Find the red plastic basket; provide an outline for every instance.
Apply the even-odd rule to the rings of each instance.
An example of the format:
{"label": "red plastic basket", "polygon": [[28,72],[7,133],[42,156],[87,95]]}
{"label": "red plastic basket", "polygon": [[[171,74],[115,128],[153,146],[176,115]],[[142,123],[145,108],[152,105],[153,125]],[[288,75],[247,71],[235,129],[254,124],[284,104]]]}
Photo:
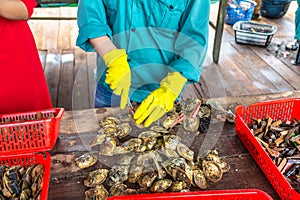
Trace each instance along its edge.
{"label": "red plastic basket", "polygon": [[300,195],[288,182],[281,173],[268,155],[253,135],[247,125],[251,120],[251,118],[262,118],[268,115],[273,119],[292,120],[293,118],[300,119],[300,98],[289,98],[277,100],[267,101],[254,104],[245,108],[239,105],[236,109],[236,130],[237,134],[248,150],[271,184],[278,194],[282,199],[300,199]]}
{"label": "red plastic basket", "polygon": [[0,165],[17,166],[29,166],[35,164],[42,164],[44,167],[44,173],[42,187],[40,198],[42,200],[46,200],[48,195],[49,182],[50,178],[51,157],[49,153],[45,152],[46,153],[33,154],[35,153],[23,155],[15,155],[0,157]]}
{"label": "red plastic basket", "polygon": [[225,200],[223,199],[230,200],[271,200],[272,198],[266,193],[260,190],[252,189],[241,189],[237,190],[216,190],[204,191],[186,192],[166,193],[144,194],[137,195],[115,196],[111,197],[106,200],[137,200],[135,199],[144,200],[167,200],[171,199],[182,200],[192,199],[213,200]]}
{"label": "red plastic basket", "polygon": [[[52,149],[57,139],[60,129],[60,121],[64,112],[64,108],[55,108],[51,109],[41,110],[36,111],[8,114],[4,114],[0,115],[0,122],[13,121],[19,120],[20,122],[0,123],[0,150],[1,154],[20,154],[37,152],[46,151]],[[37,112],[40,112],[42,116],[42,120],[30,120],[20,121],[22,119],[36,118]],[[48,117],[53,115],[54,117],[50,118]]]}

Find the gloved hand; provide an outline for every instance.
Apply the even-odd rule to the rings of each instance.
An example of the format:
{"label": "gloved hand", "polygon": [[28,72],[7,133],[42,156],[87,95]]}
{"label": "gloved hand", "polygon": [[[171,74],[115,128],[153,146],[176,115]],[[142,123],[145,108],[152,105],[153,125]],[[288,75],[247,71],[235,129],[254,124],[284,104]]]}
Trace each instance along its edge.
{"label": "gloved hand", "polygon": [[113,91],[114,94],[121,96],[120,106],[122,110],[123,109],[124,109],[127,103],[129,90],[131,83],[131,74],[129,65],[127,61],[127,55],[125,50],[123,49],[114,49],[106,53],[103,57],[103,59],[108,68],[106,74],[106,79],[105,81],[110,87]]}
{"label": "gloved hand", "polygon": [[144,126],[147,127],[157,120],[161,118],[165,113],[169,111],[173,108],[174,102],[181,92],[184,86],[187,81],[187,79],[182,76],[179,72],[174,72],[167,74],[169,75],[160,82],[160,87],[149,94],[149,95],[141,104],[137,109],[134,115],[134,119],[136,119],[136,123],[139,124],[145,120]]}

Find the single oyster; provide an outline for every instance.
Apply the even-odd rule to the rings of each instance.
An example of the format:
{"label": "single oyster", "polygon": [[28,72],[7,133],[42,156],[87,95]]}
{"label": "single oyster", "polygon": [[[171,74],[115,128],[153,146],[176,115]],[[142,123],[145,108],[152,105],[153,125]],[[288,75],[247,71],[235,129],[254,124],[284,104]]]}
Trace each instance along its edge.
{"label": "single oyster", "polygon": [[169,179],[161,179],[163,180],[159,180],[155,182],[154,182],[150,189],[151,192],[163,192],[167,190],[172,184],[172,181]]}
{"label": "single oyster", "polygon": [[85,192],[85,200],[105,200],[109,195],[108,191],[107,191],[103,185],[98,185],[94,188],[92,188],[86,191]]}
{"label": "single oyster", "polygon": [[198,187],[202,189],[206,189],[207,188],[207,184],[205,176],[202,170],[198,169],[194,169],[196,170],[193,170],[193,174],[194,182]]}
{"label": "single oyster", "polygon": [[109,172],[109,170],[105,169],[99,169],[89,172],[88,176],[87,177],[84,181],[84,185],[87,187],[96,187],[98,185],[103,183],[107,177],[107,176]]}
{"label": "single oyster", "polygon": [[220,165],[213,161],[205,161],[205,159],[202,163],[202,166],[203,172],[206,178],[214,183],[215,183],[221,180],[223,172],[221,167],[220,166]]}
{"label": "single oyster", "polygon": [[75,159],[75,162],[77,166],[81,169],[83,169],[91,166],[95,164],[97,161],[98,160],[96,156],[95,156],[91,153],[86,153],[81,156]]}

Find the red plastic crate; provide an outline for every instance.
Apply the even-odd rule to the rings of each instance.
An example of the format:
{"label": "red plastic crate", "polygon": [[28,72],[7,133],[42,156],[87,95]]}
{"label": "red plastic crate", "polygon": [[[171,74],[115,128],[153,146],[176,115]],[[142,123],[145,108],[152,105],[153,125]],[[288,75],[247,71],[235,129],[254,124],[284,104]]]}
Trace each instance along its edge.
{"label": "red plastic crate", "polygon": [[50,178],[51,157],[49,153],[45,152],[46,153],[33,154],[35,153],[23,155],[15,155],[0,157],[0,165],[17,166],[29,166],[35,164],[42,164],[44,167],[44,173],[42,186],[41,195],[40,193],[41,200],[46,200],[48,195],[49,182]]}
{"label": "red plastic crate", "polygon": [[[29,120],[18,122],[4,123],[0,123],[0,151],[2,155],[5,154],[20,154],[37,152],[46,151],[52,149],[57,139],[60,129],[60,121],[64,112],[64,108],[52,108],[54,109],[39,110],[35,111],[0,115],[0,122],[4,122],[8,120],[14,121],[26,118],[35,118],[37,112],[40,112],[45,119],[37,120]],[[52,115],[54,113],[54,118],[46,118]]]}
{"label": "red plastic crate", "polygon": [[249,129],[248,124],[251,120],[251,118],[263,118],[268,115],[273,119],[280,119],[285,121],[294,119],[292,118],[300,119],[300,98],[289,98],[285,99],[275,100],[270,101],[260,102],[244,108],[241,106],[236,107],[236,130],[237,134],[248,150],[271,184],[281,198],[282,199],[300,199],[300,194],[295,190],[293,188],[284,177],[273,162],[269,156],[255,138]]}
{"label": "red plastic crate", "polygon": [[266,193],[260,190],[254,189],[240,189],[236,190],[216,190],[204,191],[186,192],[164,193],[144,194],[136,195],[114,196],[107,199],[108,200],[137,200],[135,199],[144,200],[167,200],[171,199],[182,200],[192,199],[213,200],[225,200],[223,199],[230,200],[272,200],[272,198]]}

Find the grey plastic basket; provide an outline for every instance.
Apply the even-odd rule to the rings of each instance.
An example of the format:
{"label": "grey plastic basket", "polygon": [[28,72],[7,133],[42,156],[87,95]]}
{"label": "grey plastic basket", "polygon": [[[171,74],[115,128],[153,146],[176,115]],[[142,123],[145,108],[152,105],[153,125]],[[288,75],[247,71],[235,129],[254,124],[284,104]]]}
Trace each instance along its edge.
{"label": "grey plastic basket", "polygon": [[236,43],[242,44],[246,44],[265,47],[269,45],[271,41],[273,36],[277,31],[277,27],[273,25],[267,24],[250,22],[246,21],[238,21],[240,22],[236,22],[233,26],[234,31],[235,29],[235,39]]}

